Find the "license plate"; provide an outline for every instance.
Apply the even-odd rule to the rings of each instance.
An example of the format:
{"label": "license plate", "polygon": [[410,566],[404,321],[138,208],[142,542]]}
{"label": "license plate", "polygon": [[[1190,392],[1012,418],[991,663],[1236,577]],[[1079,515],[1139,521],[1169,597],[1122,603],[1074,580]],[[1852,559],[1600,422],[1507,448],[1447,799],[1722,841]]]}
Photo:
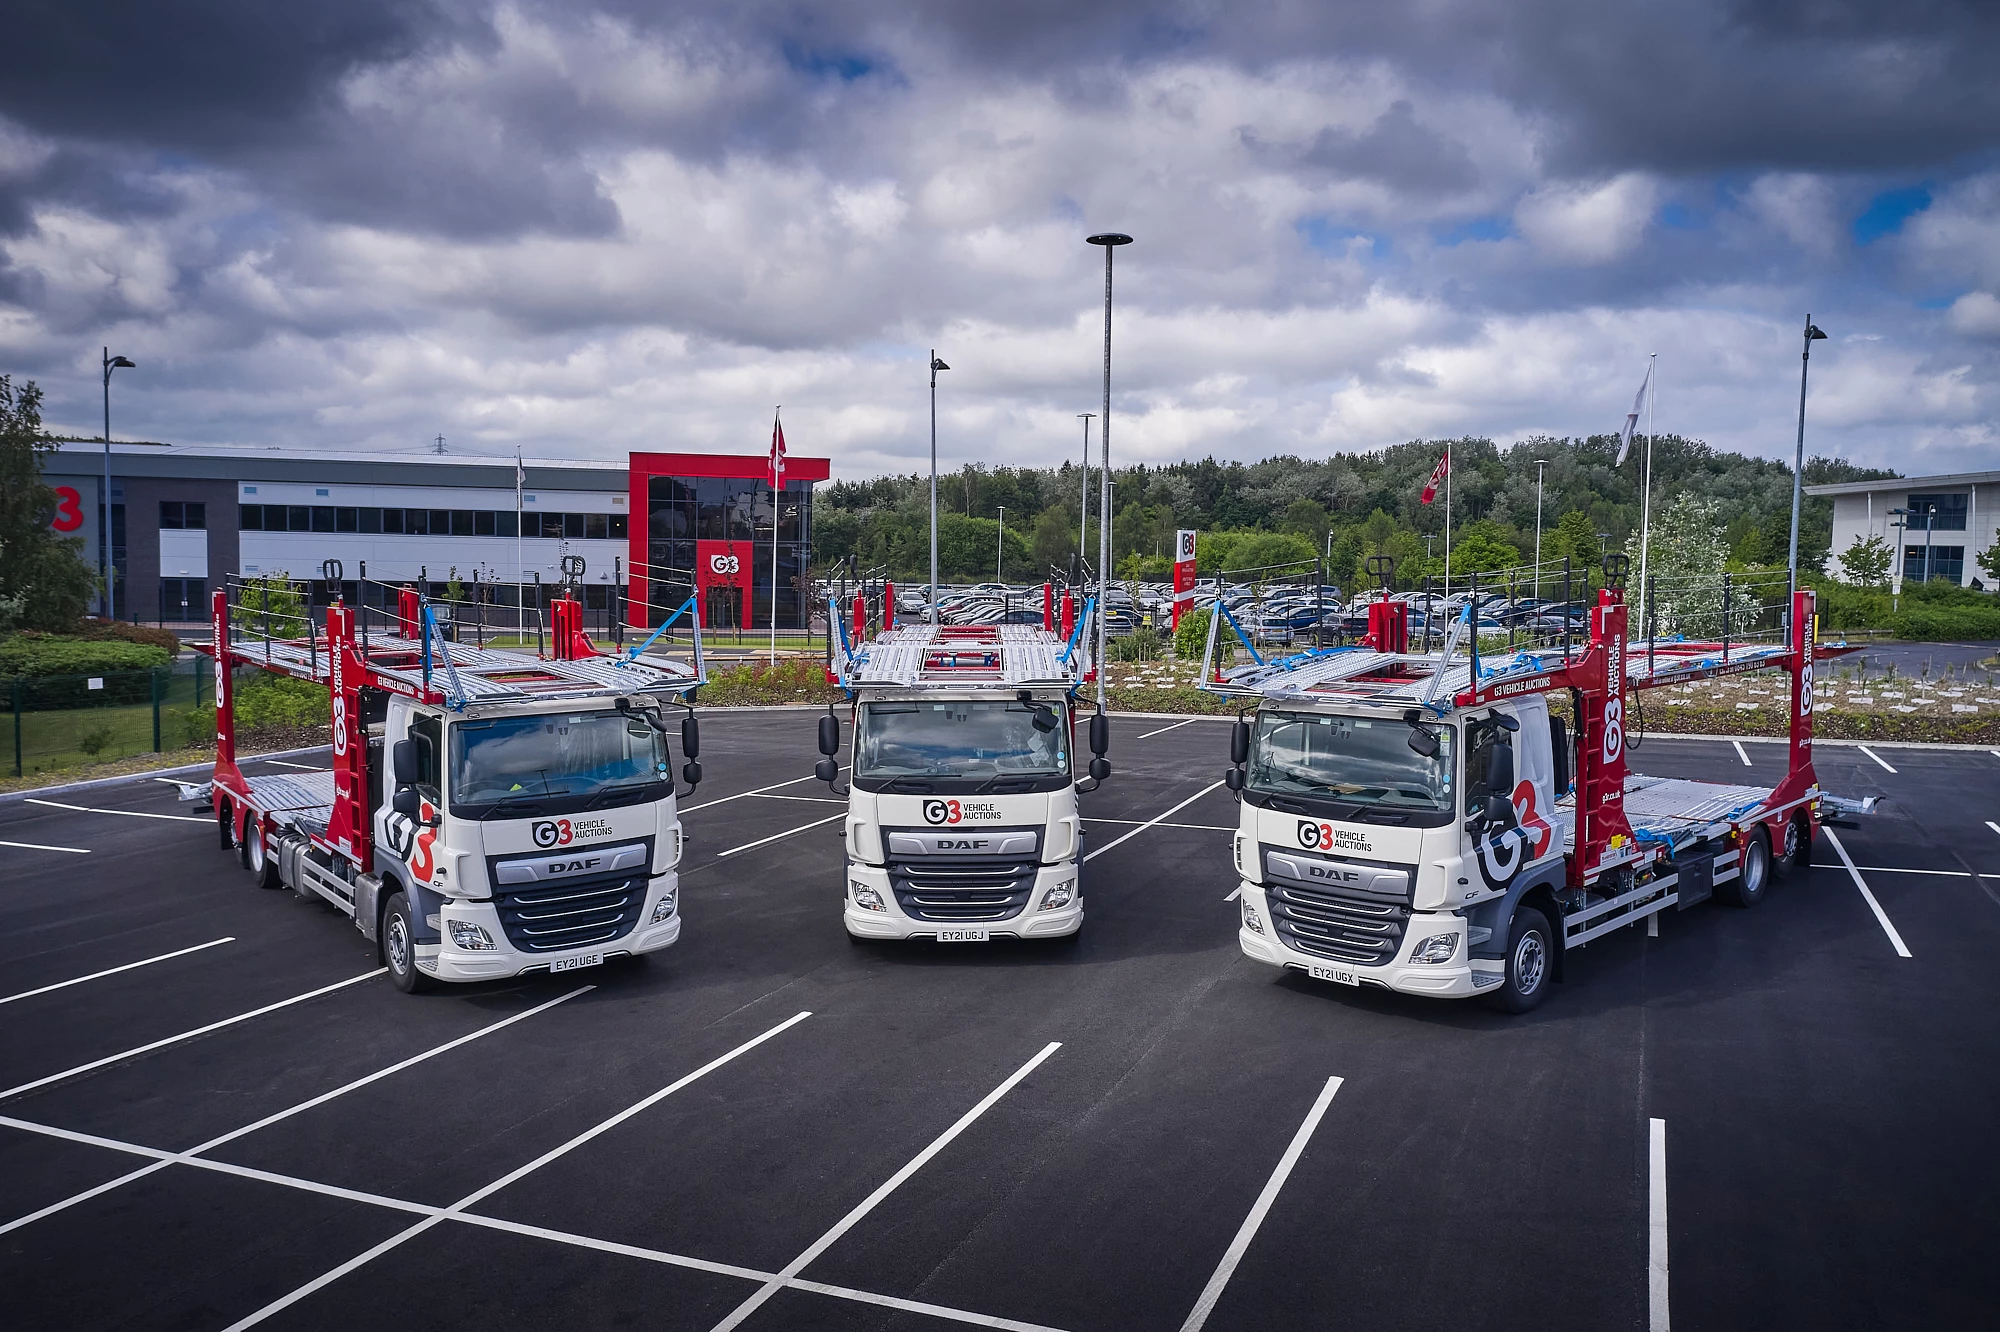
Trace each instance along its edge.
{"label": "license plate", "polygon": [[1311,977],[1317,980],[1327,981],[1352,986],[1359,984],[1355,971],[1345,968],[1313,965],[1309,969]]}
{"label": "license plate", "polygon": [[601,965],[604,956],[600,951],[556,960],[551,963],[550,970],[551,974],[566,972]]}
{"label": "license plate", "polygon": [[954,930],[940,930],[936,937],[939,943],[965,943],[990,941],[990,931],[986,929],[958,929]]}

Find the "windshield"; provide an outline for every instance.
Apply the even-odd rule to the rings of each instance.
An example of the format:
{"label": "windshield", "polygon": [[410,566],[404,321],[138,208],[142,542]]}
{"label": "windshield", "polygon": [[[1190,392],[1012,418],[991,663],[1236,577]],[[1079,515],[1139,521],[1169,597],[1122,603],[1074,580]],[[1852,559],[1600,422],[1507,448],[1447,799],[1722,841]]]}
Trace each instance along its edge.
{"label": "windshield", "polygon": [[455,808],[518,801],[544,802],[561,797],[569,808],[581,807],[581,800],[614,792],[637,792],[650,784],[668,781],[668,753],[658,734],[642,719],[606,710],[578,713],[546,714],[454,722],[450,729],[451,800]]}
{"label": "windshield", "polygon": [[1410,726],[1403,721],[1266,710],[1257,716],[1247,785],[1265,795],[1300,796],[1340,802],[1374,811],[1428,815],[1453,813],[1453,730],[1448,726],[1432,726],[1440,744],[1436,757],[1426,757],[1409,748]]}
{"label": "windshield", "polygon": [[[935,790],[968,782],[994,790],[1004,786],[1017,790],[1067,782],[1069,773],[1067,708],[1063,701],[1027,703],[995,701],[922,701],[866,703],[861,706],[856,735],[854,776],[872,789]],[[1056,724],[1045,732],[1033,724],[1038,711],[1050,715]]]}

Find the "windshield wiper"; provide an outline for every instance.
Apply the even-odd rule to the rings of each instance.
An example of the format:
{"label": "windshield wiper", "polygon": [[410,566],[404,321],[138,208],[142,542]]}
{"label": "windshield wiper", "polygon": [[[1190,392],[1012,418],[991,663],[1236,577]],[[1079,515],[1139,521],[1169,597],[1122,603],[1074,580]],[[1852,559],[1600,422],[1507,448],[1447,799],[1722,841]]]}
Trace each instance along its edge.
{"label": "windshield wiper", "polygon": [[928,793],[934,791],[934,784],[927,778],[903,776],[890,779],[884,784],[886,789],[920,791]]}
{"label": "windshield wiper", "polygon": [[1001,782],[1023,781],[1032,785],[1043,774],[1023,773],[997,773],[973,790],[970,794],[981,794],[992,790]]}

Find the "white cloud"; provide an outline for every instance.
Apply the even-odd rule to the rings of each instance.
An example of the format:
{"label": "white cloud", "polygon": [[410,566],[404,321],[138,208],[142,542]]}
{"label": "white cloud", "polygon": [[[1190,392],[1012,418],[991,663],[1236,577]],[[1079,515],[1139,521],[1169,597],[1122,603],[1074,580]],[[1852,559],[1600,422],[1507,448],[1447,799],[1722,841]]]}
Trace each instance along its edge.
{"label": "white cloud", "polygon": [[1989,292],[1975,291],[1967,293],[1956,300],[1948,311],[1948,323],[1958,332],[1975,338],[2000,338],[2000,300]]}
{"label": "white cloud", "polygon": [[1587,265],[1606,264],[1631,252],[1639,242],[1653,211],[1658,187],[1649,177],[1629,172],[1599,184],[1555,182],[1527,194],[1516,209],[1515,220],[1523,236],[1548,258],[1560,262]]}

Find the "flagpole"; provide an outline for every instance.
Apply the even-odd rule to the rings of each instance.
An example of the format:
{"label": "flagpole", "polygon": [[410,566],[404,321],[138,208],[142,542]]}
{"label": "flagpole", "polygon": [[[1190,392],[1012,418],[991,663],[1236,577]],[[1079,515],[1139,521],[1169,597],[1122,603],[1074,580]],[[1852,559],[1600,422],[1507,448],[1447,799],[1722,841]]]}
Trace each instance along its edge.
{"label": "flagpole", "polygon": [[1648,573],[1651,464],[1653,460],[1654,432],[1654,407],[1657,397],[1656,363],[1657,352],[1649,355],[1649,368],[1647,378],[1647,416],[1648,436],[1642,493],[1642,530],[1640,584],[1640,628],[1647,632],[1650,595]]}
{"label": "flagpole", "polygon": [[1444,594],[1447,603],[1450,595],[1449,579],[1450,571],[1452,490],[1454,468],[1451,462],[1451,446],[1448,441],[1446,453],[1446,492],[1447,498],[1444,536],[1445,548]]}
{"label": "flagpole", "polygon": [[524,471],[520,449],[517,445],[516,500],[516,541],[517,569],[516,590],[517,612],[517,648],[525,643],[525,573],[522,542],[523,492]]}

